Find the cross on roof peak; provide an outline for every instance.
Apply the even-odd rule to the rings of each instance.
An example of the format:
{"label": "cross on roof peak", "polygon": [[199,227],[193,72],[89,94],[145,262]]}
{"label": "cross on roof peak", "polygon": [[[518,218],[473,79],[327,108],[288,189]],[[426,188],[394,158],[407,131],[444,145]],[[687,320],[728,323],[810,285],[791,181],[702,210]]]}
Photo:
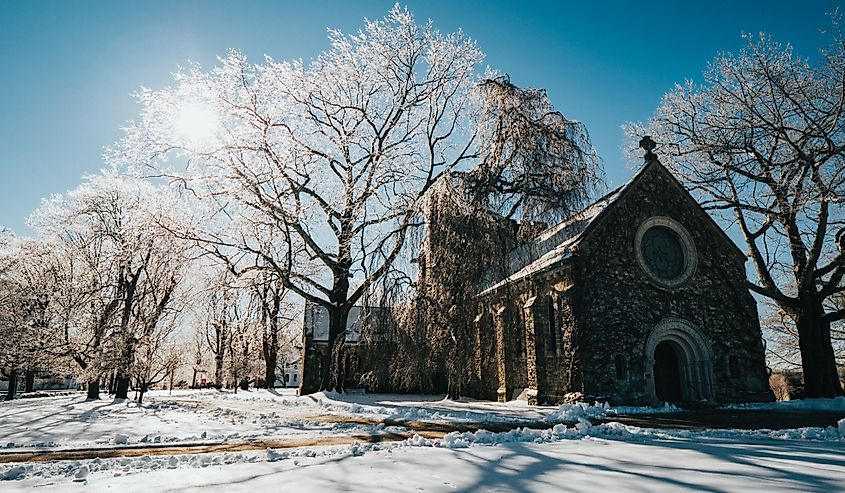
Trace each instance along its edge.
{"label": "cross on roof peak", "polygon": [[652,151],[656,148],[657,144],[655,142],[650,136],[646,135],[639,141],[639,146],[647,152],[644,157],[646,161],[656,158],[656,155]]}

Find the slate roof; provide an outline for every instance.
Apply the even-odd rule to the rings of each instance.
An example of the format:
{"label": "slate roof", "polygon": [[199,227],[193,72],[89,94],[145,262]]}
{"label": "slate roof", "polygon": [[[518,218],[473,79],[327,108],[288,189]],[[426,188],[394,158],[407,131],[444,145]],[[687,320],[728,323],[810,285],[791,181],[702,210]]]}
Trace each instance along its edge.
{"label": "slate roof", "polygon": [[643,173],[648,165],[641,168],[635,175],[624,184],[599,199],[588,205],[583,209],[557,224],[539,233],[533,241],[512,251],[510,255],[509,267],[510,275],[506,278],[482,287],[479,296],[483,296],[497,290],[503,286],[554,268],[572,256],[573,251],[583,237],[584,232],[618,200],[622,195]]}

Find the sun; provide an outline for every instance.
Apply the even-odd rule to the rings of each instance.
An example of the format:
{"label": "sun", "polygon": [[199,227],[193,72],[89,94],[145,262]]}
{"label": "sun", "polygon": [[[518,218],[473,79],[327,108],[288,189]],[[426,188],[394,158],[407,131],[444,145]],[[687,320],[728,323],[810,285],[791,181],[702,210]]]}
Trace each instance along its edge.
{"label": "sun", "polygon": [[179,138],[183,139],[189,147],[200,148],[206,148],[218,140],[221,124],[219,115],[211,105],[198,100],[190,100],[179,103],[173,122],[173,128]]}

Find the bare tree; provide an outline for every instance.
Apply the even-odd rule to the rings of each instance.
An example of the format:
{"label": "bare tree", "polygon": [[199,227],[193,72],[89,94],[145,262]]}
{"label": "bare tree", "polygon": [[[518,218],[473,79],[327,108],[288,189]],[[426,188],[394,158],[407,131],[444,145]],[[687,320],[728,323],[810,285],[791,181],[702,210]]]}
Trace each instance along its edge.
{"label": "bare tree", "polygon": [[727,54],[716,57],[704,75],[704,84],[681,84],[665,96],[647,129],[629,127],[631,134],[652,133],[660,145],[660,153],[693,192],[698,194],[704,207],[725,214],[725,219],[735,224],[748,249],[757,276],[748,288],[772,300],[794,325],[799,337],[806,397],[828,397],[842,395],[831,340],[831,325],[845,318],[845,309],[830,308],[828,300],[845,290],[842,281],[845,270],[845,209],[845,43],[839,34],[831,45],[821,51],[821,59],[814,65],[795,56],[790,45],[784,46],[765,36],[750,41],[737,55]]}
{"label": "bare tree", "polygon": [[[199,196],[213,197],[250,214],[256,221],[275,229],[274,234],[289,245],[301,245],[303,254],[264,259],[284,280],[287,289],[329,310],[331,355],[327,355],[325,389],[343,390],[343,343],[349,311],[387,270],[402,250],[409,228],[415,226],[417,200],[440,173],[475,157],[474,140],[463,123],[470,114],[470,94],[478,79],[475,70],[483,58],[473,42],[460,34],[442,35],[429,24],[418,27],[410,13],[395,6],[384,20],[368,21],[363,32],[350,36],[330,31],[331,48],[305,67],[301,62],[251,65],[237,52],[223,60],[222,66],[208,73],[195,70],[177,76],[178,87],[161,91],[143,91],[138,98],[144,106],[141,123],[131,126],[122,142],[109,154],[112,162],[133,165],[149,163],[146,173],[169,176]],[[175,125],[186,106],[208,108],[213,137],[204,142]],[[160,159],[178,151],[192,160],[187,172],[175,169]]]}
{"label": "bare tree", "polygon": [[110,172],[88,177],[86,183],[64,196],[53,196],[30,219],[41,239],[55,249],[53,276],[57,303],[65,308],[57,322],[64,335],[65,355],[73,359],[88,378],[89,398],[98,398],[99,382],[105,371],[115,371],[117,376],[116,397],[127,398],[136,343],[159,328],[158,322],[174,308],[174,295],[190,262],[184,255],[187,246],[161,228],[160,223],[186,219],[189,215],[181,212],[173,195],[144,181]]}
{"label": "bare tree", "polygon": [[8,387],[5,397],[7,401],[15,398],[21,372],[25,366],[28,358],[28,345],[33,335],[29,329],[29,311],[26,307],[26,294],[22,291],[19,278],[20,261],[19,250],[15,244],[15,239],[10,231],[0,227],[0,376],[8,380]]}
{"label": "bare tree", "polygon": [[224,386],[224,364],[228,352],[231,333],[236,322],[236,317],[234,311],[237,301],[235,291],[230,284],[231,279],[224,273],[214,277],[214,282],[210,284],[211,289],[207,293],[207,297],[202,315],[204,319],[203,333],[200,337],[204,339],[207,346],[213,357],[214,363],[214,386],[219,390]]}
{"label": "bare tree", "polygon": [[132,375],[138,390],[137,402],[139,406],[143,404],[143,397],[150,388],[162,382],[171,375],[184,361],[185,347],[178,339],[179,316],[168,320],[160,320],[157,324],[159,328],[144,333],[135,345],[135,353],[132,368]]}
{"label": "bare tree", "polygon": [[252,285],[252,305],[257,313],[253,314],[256,319],[264,364],[264,374],[262,380],[266,388],[271,389],[275,386],[277,365],[284,341],[279,339],[285,337],[285,330],[294,319],[289,313],[291,306],[285,301],[286,293],[283,280],[273,270],[266,270],[260,272],[249,281]]}
{"label": "bare tree", "polygon": [[14,391],[17,377],[25,377],[25,392],[32,391],[36,372],[48,370],[59,372],[68,370],[68,341],[71,332],[67,326],[78,318],[79,308],[74,304],[86,300],[86,293],[71,288],[67,281],[67,275],[72,269],[73,263],[64,258],[53,243],[37,239],[13,238],[9,242],[0,237],[0,327],[0,368],[11,380],[10,391]]}

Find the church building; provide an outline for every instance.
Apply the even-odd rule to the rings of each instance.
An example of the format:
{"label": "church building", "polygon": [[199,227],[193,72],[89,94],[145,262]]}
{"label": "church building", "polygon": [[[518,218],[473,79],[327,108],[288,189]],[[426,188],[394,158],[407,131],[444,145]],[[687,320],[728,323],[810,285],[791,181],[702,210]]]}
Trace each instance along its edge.
{"label": "church building", "polygon": [[663,402],[743,402],[772,400],[756,303],[746,286],[745,255],[652,153],[647,139],[645,165],[625,184],[566,220],[540,233],[533,241],[511,253],[510,275],[484,288],[480,294],[482,307],[476,320],[478,339],[475,349],[482,392],[487,397],[505,401],[523,393],[530,403],[552,403],[583,399],[603,399],[615,404],[651,405]]}
{"label": "church building", "polygon": [[[746,285],[745,255],[651,151],[654,142],[645,138],[646,162],[630,181],[560,223],[533,235],[533,240],[512,243],[521,245],[512,251],[505,270],[479,287],[473,329],[474,345],[465,349],[473,354],[475,387],[467,394],[480,398],[503,401],[522,398],[533,404],[570,402],[580,400],[605,400],[615,405],[652,405],[664,402],[697,403],[772,401],[756,304]],[[320,349],[313,329],[304,331],[304,362],[318,360],[310,355]],[[309,368],[303,368],[303,382],[309,381]],[[429,241],[429,248],[438,248],[436,241]]]}

